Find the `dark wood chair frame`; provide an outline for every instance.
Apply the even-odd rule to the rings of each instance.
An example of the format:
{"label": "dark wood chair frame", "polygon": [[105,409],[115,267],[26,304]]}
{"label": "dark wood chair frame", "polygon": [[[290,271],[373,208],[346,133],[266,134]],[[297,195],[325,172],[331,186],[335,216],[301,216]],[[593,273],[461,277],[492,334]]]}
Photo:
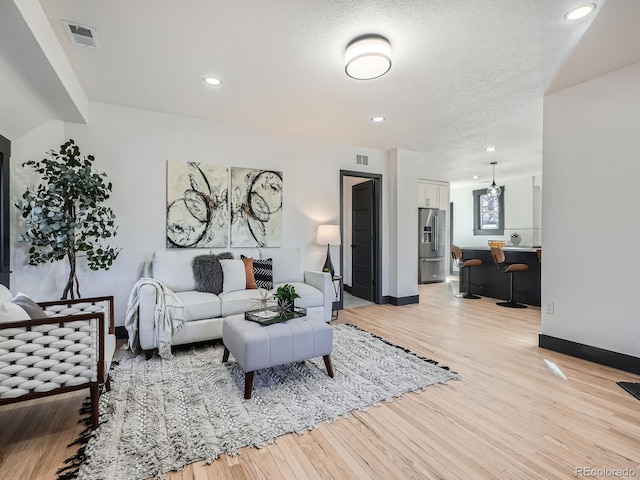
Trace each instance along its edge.
{"label": "dark wood chair frame", "polygon": [[[41,325],[57,325],[63,328],[65,323],[97,319],[98,323],[97,338],[98,342],[97,365],[97,381],[84,383],[80,385],[60,387],[46,392],[33,392],[13,398],[0,399],[0,406],[68,392],[89,388],[91,403],[91,418],[93,428],[97,428],[99,421],[98,405],[101,386],[110,389],[108,374],[105,370],[104,360],[105,356],[104,346],[105,338],[105,330],[104,326],[105,316],[102,312],[49,317],[15,322],[0,323],[0,330],[18,328],[30,331],[33,327]],[[114,334],[115,330],[114,321],[113,296],[42,302],[38,304],[44,309],[51,306],[60,306],[65,305],[69,307],[79,303],[96,303],[108,301],[109,317],[109,333]]]}

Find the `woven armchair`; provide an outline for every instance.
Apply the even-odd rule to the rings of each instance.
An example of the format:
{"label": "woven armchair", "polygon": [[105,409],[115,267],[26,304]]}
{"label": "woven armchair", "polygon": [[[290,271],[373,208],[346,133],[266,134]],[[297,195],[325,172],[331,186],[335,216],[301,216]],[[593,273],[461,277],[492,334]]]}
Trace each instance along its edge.
{"label": "woven armchair", "polygon": [[108,373],[115,349],[115,338],[113,320],[113,296],[54,301],[38,303],[48,317],[12,322],[0,323],[0,405],[8,404],[86,388],[90,388],[92,425],[95,429],[98,425],[98,404],[100,388],[104,385],[108,390],[109,386]]}

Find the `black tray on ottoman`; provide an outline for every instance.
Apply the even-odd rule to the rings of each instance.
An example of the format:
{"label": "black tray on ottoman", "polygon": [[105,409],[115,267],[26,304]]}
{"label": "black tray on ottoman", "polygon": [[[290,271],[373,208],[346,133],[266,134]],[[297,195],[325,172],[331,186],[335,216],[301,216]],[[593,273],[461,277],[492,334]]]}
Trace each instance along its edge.
{"label": "black tray on ottoman", "polygon": [[307,312],[306,308],[294,307],[294,312],[280,313],[279,307],[275,306],[271,306],[266,309],[249,311],[245,312],[244,317],[247,320],[256,322],[262,325],[269,325],[275,323],[291,320],[291,319],[306,316]]}

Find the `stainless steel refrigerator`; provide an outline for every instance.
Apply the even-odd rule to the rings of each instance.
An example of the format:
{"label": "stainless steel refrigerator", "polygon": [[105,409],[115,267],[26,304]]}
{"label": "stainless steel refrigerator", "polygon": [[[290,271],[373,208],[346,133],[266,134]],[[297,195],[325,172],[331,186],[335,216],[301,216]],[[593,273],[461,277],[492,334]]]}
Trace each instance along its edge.
{"label": "stainless steel refrigerator", "polygon": [[419,209],[419,283],[443,282],[445,279],[445,218],[446,213],[444,210],[428,209]]}

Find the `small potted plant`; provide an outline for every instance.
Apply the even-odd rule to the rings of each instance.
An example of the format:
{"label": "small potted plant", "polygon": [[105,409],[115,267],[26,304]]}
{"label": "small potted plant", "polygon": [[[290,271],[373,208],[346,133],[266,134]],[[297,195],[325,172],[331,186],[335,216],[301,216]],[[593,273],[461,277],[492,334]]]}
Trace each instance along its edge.
{"label": "small potted plant", "polygon": [[296,298],[301,298],[296,292],[294,286],[289,284],[285,284],[278,287],[276,291],[273,295],[273,298],[277,300],[279,309],[283,311],[283,313],[293,313],[294,309],[294,303]]}
{"label": "small potted plant", "polygon": [[521,239],[520,235],[516,232],[515,232],[511,234],[511,242],[513,246],[519,246]]}

